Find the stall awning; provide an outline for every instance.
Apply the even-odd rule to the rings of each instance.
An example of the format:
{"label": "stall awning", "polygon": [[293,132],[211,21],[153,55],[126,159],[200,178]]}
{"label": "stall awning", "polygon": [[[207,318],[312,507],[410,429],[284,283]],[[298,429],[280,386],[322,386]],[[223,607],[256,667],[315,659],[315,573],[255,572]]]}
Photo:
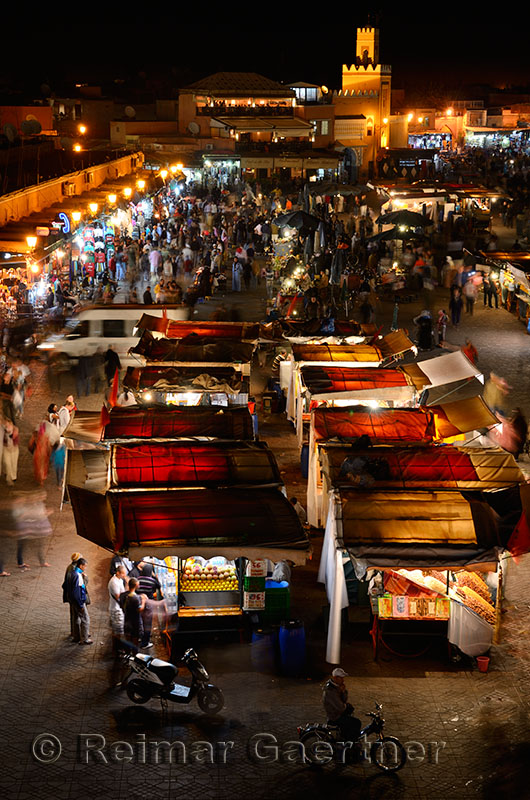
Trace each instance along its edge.
{"label": "stall awning", "polygon": [[302,366],[301,371],[304,383],[312,395],[337,392],[352,392],[386,388],[393,388],[409,386],[411,382],[402,371],[393,369],[355,368],[351,369],[338,367]]}
{"label": "stall awning", "polygon": [[105,440],[126,439],[141,439],[190,437],[194,436],[209,437],[228,440],[253,440],[252,419],[247,407],[219,409],[204,407],[187,408],[183,407],[172,408],[156,407],[157,408],[137,409],[132,408],[114,409],[110,415],[110,421],[105,429]]}
{"label": "stall awning", "polygon": [[454,352],[412,364],[404,365],[401,368],[410,378],[416,387],[420,390],[475,378],[481,374],[478,370],[460,350]]}
{"label": "stall awning", "polygon": [[387,443],[394,442],[402,444],[418,443],[431,443],[435,434],[433,414],[421,412],[417,409],[372,409],[364,407],[344,408],[317,408],[312,411],[313,426],[316,440],[344,439],[353,440],[367,435],[372,443],[382,442]]}
{"label": "stall awning", "polygon": [[363,344],[353,345],[329,345],[325,344],[317,345],[303,344],[305,345],[293,344],[292,348],[295,361],[300,362],[314,362],[322,364],[331,362],[352,363],[370,362],[377,365],[384,359],[380,349],[372,345]]}
{"label": "stall awning", "polygon": [[[221,555],[231,559],[241,556],[251,558],[289,559],[298,564],[303,564],[310,552],[310,543],[291,504],[279,490],[220,490],[206,489],[171,491],[137,492],[127,491],[111,493],[105,496],[68,486],[79,535],[102,546],[127,552],[132,559],[151,555],[163,558],[171,554],[184,558],[195,555],[207,557]],[[112,518],[107,517],[109,507],[112,511]]]}
{"label": "stall awning", "polygon": [[399,543],[403,544],[464,545],[475,547],[477,542],[470,505],[459,492],[433,491],[426,490],[410,491],[362,491],[354,490],[339,490],[342,510],[342,539],[346,547],[365,544]]}
{"label": "stall awning", "polygon": [[448,402],[430,406],[427,409],[434,414],[435,422],[436,436],[439,440],[452,437],[467,432],[497,425],[499,421],[493,414],[480,395],[455,402]]}
{"label": "stall awning", "polygon": [[197,363],[215,363],[219,364],[239,362],[247,364],[251,361],[255,345],[251,343],[226,339],[214,339],[197,335],[193,333],[182,339],[174,339],[156,338],[148,331],[144,331],[139,342],[130,352],[143,356],[147,361],[154,362]]}
{"label": "stall awning", "polygon": [[137,325],[138,329],[161,333],[167,339],[184,339],[192,333],[202,337],[209,337],[213,339],[227,339],[239,341],[253,341],[259,338],[259,323],[211,321],[205,322],[196,321],[192,322],[184,321],[176,321],[147,314],[143,314]]}
{"label": "stall awning", "polygon": [[324,364],[331,362],[350,363],[362,362],[371,363],[379,363],[385,359],[396,356],[413,348],[413,344],[404,331],[399,330],[377,339],[375,344],[336,345],[322,344],[293,344],[293,353],[296,362],[314,362]]}
{"label": "stall awning", "polygon": [[319,456],[323,471],[331,487],[336,488],[350,486],[439,489],[450,488],[480,490],[498,489],[524,482],[524,476],[513,457],[501,449],[459,448],[448,446],[430,446],[419,448],[374,448],[360,451],[349,446],[324,445],[319,448]]}
{"label": "stall awning", "polygon": [[239,440],[248,441],[254,438],[252,420],[247,407],[235,408],[197,407],[177,407],[169,408],[159,406],[147,408],[114,408],[110,413],[110,421],[103,420],[101,412],[93,412],[77,411],[64,433],[65,438],[96,444],[102,441],[125,439],[173,439],[181,437],[208,437],[227,440]]}
{"label": "stall awning", "polygon": [[168,443],[151,443],[117,444],[112,447],[112,485],[116,487],[143,487],[214,486],[245,485],[249,486],[264,485],[281,485],[281,479],[275,458],[267,447],[259,443],[204,443],[172,442]]}

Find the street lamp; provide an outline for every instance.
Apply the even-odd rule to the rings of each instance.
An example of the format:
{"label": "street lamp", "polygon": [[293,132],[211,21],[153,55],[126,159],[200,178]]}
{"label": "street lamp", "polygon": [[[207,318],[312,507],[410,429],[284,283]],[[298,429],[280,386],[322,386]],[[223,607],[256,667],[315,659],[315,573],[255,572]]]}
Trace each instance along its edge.
{"label": "street lamp", "polygon": [[82,147],[80,144],[76,143],[73,147],[74,152],[80,152],[82,151]]}
{"label": "street lamp", "polygon": [[123,193],[126,198],[127,198],[131,197],[132,193],[132,189],[130,187],[126,187],[123,189]]}
{"label": "street lamp", "polygon": [[73,211],[71,215],[74,222],[78,223],[81,220],[82,214],[80,211]]}
{"label": "street lamp", "polygon": [[83,135],[87,132],[87,128],[84,124],[80,124],[78,127],[78,132],[82,135]]}
{"label": "street lamp", "polygon": [[109,194],[107,197],[108,202],[112,205],[116,203],[117,199],[117,195],[115,194]]}
{"label": "street lamp", "polygon": [[93,202],[88,205],[89,209],[92,214],[96,214],[98,210],[98,204],[94,202]]}
{"label": "street lamp", "polygon": [[164,169],[160,171],[160,177],[165,181],[168,175],[168,171]]}
{"label": "street lamp", "polygon": [[37,244],[37,237],[35,236],[29,235],[26,237],[26,241],[29,249],[31,250],[35,249],[35,248]]}
{"label": "street lamp", "polygon": [[142,179],[138,179],[136,183],[137,187],[140,191],[144,190],[146,185],[146,181]]}

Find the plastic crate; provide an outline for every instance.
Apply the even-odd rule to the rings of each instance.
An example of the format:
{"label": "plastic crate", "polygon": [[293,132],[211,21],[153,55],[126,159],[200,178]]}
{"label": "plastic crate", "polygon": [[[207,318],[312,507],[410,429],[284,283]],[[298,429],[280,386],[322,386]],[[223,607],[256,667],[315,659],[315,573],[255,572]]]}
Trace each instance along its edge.
{"label": "plastic crate", "polygon": [[290,607],[290,592],[289,588],[280,588],[278,589],[267,589],[265,592],[265,610],[266,614],[275,617],[284,617],[288,614]]}
{"label": "plastic crate", "polygon": [[260,577],[244,576],[244,592],[261,592],[265,591],[265,577]]}

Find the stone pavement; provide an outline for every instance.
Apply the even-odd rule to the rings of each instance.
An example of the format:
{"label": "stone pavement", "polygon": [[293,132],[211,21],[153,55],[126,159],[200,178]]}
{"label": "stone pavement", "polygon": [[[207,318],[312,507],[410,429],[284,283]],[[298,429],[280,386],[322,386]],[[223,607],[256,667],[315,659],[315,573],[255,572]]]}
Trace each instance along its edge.
{"label": "stone pavement", "polygon": [[[45,547],[49,568],[38,567],[35,542],[28,543],[25,554],[32,570],[19,574],[14,561],[15,542],[8,541],[6,565],[12,577],[0,579],[0,691],[3,699],[0,717],[1,754],[0,795],[8,800],[95,798],[138,800],[157,798],[229,798],[235,796],[305,798],[325,794],[355,798],[428,799],[527,796],[528,726],[530,677],[528,607],[530,560],[524,557],[511,573],[500,644],[493,649],[490,671],[481,675],[471,662],[450,664],[437,652],[415,659],[402,659],[385,652],[375,664],[366,627],[352,622],[344,632],[343,663],[352,700],[360,717],[378,701],[384,704],[387,732],[416,745],[410,749],[414,757],[397,776],[385,776],[370,765],[351,767],[329,765],[319,770],[286,761],[286,747],[280,747],[283,760],[269,749],[273,763],[259,762],[250,742],[260,732],[275,735],[280,744],[296,738],[296,725],[323,718],[320,687],[326,675],[324,626],[321,611],[326,604],[325,591],[315,582],[322,532],[313,532],[314,557],[307,567],[294,572],[292,613],[305,621],[308,646],[307,674],[297,680],[284,677],[256,662],[252,644],[218,638],[196,646],[214,681],[223,688],[227,705],[216,719],[208,720],[195,705],[170,708],[164,719],[156,702],[136,708],[113,684],[106,597],[109,554],[76,536],[70,507],[60,508],[59,492],[51,475],[46,484],[53,534]],[[513,386],[512,397],[528,414],[528,339],[523,325],[505,311],[484,309],[479,303],[473,318],[464,318],[459,330],[449,330],[448,342],[457,348],[469,335],[479,352],[481,369],[502,373]],[[71,552],[79,549],[89,561],[93,647],[81,647],[68,643],[68,613],[61,601],[61,583]],[[283,415],[260,416],[260,434],[276,451],[288,492],[305,496],[295,437]],[[41,364],[33,363],[35,387],[21,424],[20,488],[34,488],[30,456],[24,444],[52,398]],[[193,742],[234,742],[224,764],[218,751],[212,763],[197,763]],[[187,763],[155,763],[155,742],[182,742],[187,751]],[[260,291],[236,298],[246,318],[257,318],[264,301]],[[86,749],[84,734],[106,738],[100,755]],[[399,322],[409,326],[420,306],[402,307]],[[388,302],[378,309],[378,319],[388,323],[393,310]],[[100,396],[77,401],[81,408],[99,408]],[[198,307],[196,318],[207,317],[218,299]],[[63,750],[55,761],[57,742],[42,735],[58,736]],[[165,655],[159,639],[155,637],[156,653]],[[93,738],[88,745],[103,744],[103,739]],[[3,498],[13,494],[2,484]],[[69,385],[52,399],[61,400]]]}

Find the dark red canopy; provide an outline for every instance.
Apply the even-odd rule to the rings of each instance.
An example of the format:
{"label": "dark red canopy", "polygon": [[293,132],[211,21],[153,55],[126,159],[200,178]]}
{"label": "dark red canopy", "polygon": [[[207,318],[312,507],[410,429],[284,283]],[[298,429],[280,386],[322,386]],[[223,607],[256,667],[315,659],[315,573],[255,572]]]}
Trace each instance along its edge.
{"label": "dark red canopy", "polygon": [[304,382],[311,394],[316,394],[329,392],[360,391],[371,389],[389,388],[406,386],[410,383],[402,371],[394,369],[350,368],[311,366],[303,366],[301,370]]}
{"label": "dark red canopy", "polygon": [[426,443],[433,441],[435,433],[433,415],[429,412],[417,409],[370,409],[365,407],[343,408],[318,408],[313,410],[315,438],[319,440],[327,440],[335,438],[355,439],[366,434],[372,442]]}
{"label": "dark red canopy", "polygon": [[156,317],[145,313],[141,318],[137,327],[141,330],[155,331],[163,334],[167,339],[179,339],[184,338],[191,334],[196,334],[202,337],[210,337],[214,339],[252,340],[259,338],[259,323],[241,322],[206,321],[187,321],[173,320],[162,317]]}
{"label": "dark red canopy", "polygon": [[110,415],[110,421],[105,428],[104,440],[121,439],[145,439],[202,436],[230,440],[253,440],[252,419],[247,407],[219,409],[208,407],[177,407],[173,408],[153,407],[144,409],[133,408],[113,409]]}
{"label": "dark red canopy", "polygon": [[502,450],[474,448],[463,449],[450,446],[430,446],[418,448],[373,448],[363,451],[341,446],[323,445],[320,450],[320,457],[323,469],[332,487],[360,485],[364,477],[364,485],[378,487],[488,489],[496,489],[520,483],[524,478],[512,456]]}
{"label": "dark red canopy", "polygon": [[106,548],[125,551],[134,559],[149,555],[164,557],[169,554],[184,557],[195,555],[213,556],[222,555],[231,559],[241,556],[252,558],[290,559],[299,564],[304,563],[310,551],[309,540],[292,505],[278,489],[208,489],[141,492],[117,491],[100,494],[70,485],[68,489],[72,504],[78,535]]}
{"label": "dark red canopy", "polygon": [[170,487],[199,485],[206,486],[281,484],[281,478],[272,452],[260,443],[205,443],[165,442],[161,443],[145,443],[121,444],[113,446],[112,468],[113,484],[121,487],[158,486]]}

